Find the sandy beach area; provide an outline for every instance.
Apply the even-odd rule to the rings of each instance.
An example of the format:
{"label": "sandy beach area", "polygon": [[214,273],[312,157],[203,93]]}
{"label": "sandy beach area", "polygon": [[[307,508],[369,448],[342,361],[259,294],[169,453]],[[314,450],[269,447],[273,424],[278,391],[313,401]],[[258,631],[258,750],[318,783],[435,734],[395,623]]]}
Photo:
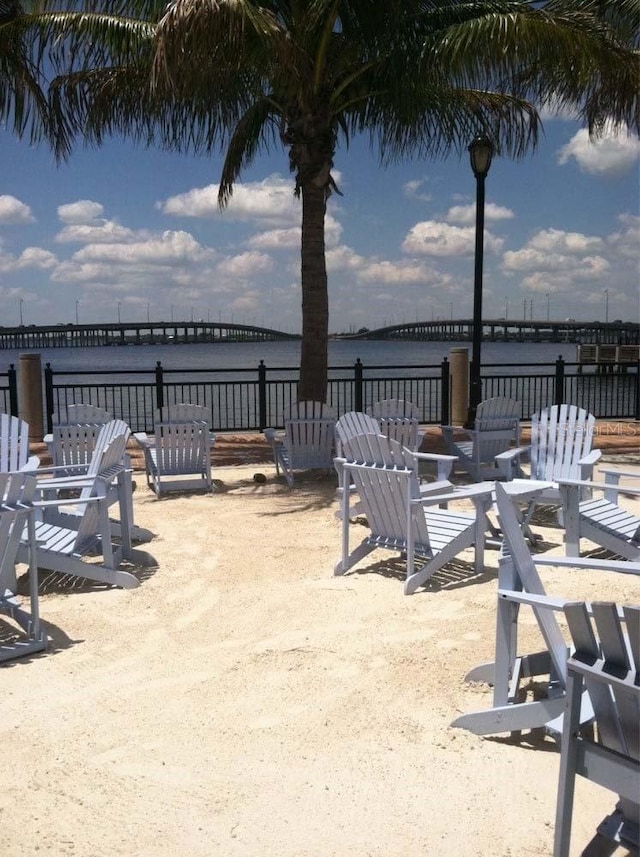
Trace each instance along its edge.
{"label": "sandy beach area", "polygon": [[[550,857],[552,850],[559,754],[555,743],[539,734],[482,738],[449,725],[458,714],[490,706],[490,688],[463,682],[469,668],[493,659],[498,551],[487,550],[485,572],[474,576],[469,549],[412,596],[403,595],[404,564],[388,552],[375,552],[344,577],[332,576],[341,545],[334,477],[306,473],[291,491],[277,478],[261,444],[234,444],[214,455],[215,494],[176,494],[158,502],[138,472],[134,503],[136,523],[152,531],[154,539],[135,548],[133,569],[142,584],[128,591],[40,572],[41,614],[52,643],[47,654],[11,661],[3,669],[0,856],[71,855],[78,857],[189,855],[204,857]],[[640,604],[640,578],[596,572],[549,569],[541,573],[549,594]],[[615,800],[612,793],[578,781],[571,857],[580,853]],[[535,519],[545,552],[563,553],[562,532],[544,509]],[[522,610],[522,651],[536,651],[542,644],[531,612]],[[606,453],[607,464],[640,465],[636,443]],[[268,476],[265,485],[253,481],[257,471]]]}

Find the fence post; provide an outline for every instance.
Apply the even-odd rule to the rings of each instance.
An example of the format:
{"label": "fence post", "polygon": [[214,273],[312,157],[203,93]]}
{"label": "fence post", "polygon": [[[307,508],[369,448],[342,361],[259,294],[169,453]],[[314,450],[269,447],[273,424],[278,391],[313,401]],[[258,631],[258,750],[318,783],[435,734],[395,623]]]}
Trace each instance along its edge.
{"label": "fence post", "polygon": [[46,417],[47,433],[52,433],[52,418],[54,410],[53,381],[53,371],[49,362],[46,362],[44,373],[45,391],[45,403]]}
{"label": "fence post", "polygon": [[44,434],[43,425],[43,401],[41,355],[37,353],[19,355],[19,415],[29,426],[29,441],[42,442]]}
{"label": "fence post", "polygon": [[156,406],[158,410],[164,407],[164,397],[163,374],[163,369],[160,361],[157,361],[155,371],[156,402]]}
{"label": "fence post", "polygon": [[565,372],[564,374],[565,363],[563,357],[559,356],[556,362],[555,383],[555,404],[559,406],[563,404],[565,399],[564,394],[564,382]]}
{"label": "fence post", "polygon": [[441,410],[440,419],[441,425],[450,425],[450,370],[448,357],[444,357],[441,366]]}
{"label": "fence post", "polygon": [[360,358],[357,358],[354,368],[354,411],[363,412],[363,365],[360,360]]}
{"label": "fence post", "polygon": [[263,431],[268,426],[267,415],[267,393],[266,374],[267,370],[264,362],[261,358],[258,368],[258,405],[259,431]]}
{"label": "fence post", "polygon": [[635,420],[640,422],[640,359],[637,360],[636,367],[636,386],[635,409]]}
{"label": "fence post", "polygon": [[8,372],[9,398],[9,408],[11,416],[18,416],[18,407],[19,409],[18,398],[17,372],[14,364],[10,364]]}

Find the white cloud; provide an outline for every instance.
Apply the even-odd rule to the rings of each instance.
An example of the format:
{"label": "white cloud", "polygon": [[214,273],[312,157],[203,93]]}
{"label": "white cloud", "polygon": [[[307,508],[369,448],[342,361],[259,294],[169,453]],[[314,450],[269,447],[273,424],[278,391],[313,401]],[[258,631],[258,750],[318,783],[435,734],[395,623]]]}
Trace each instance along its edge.
{"label": "white cloud", "polygon": [[295,249],[300,247],[301,239],[301,227],[292,227],[287,229],[279,229],[269,230],[255,235],[250,238],[247,243],[251,247],[259,249]]}
{"label": "white cloud", "polygon": [[426,180],[423,179],[419,180],[412,180],[405,183],[402,188],[404,196],[410,199],[416,199],[421,201],[428,202],[432,200],[432,195],[427,193],[423,193],[419,190],[426,184]]}
{"label": "white cloud", "polygon": [[271,270],[273,266],[273,261],[268,255],[253,251],[248,251],[236,256],[224,260],[218,264],[217,269],[222,275],[237,279],[246,280],[259,273],[263,273]]}
{"label": "white cloud", "polygon": [[75,253],[72,258],[78,262],[107,262],[118,265],[144,264],[157,265],[177,265],[186,262],[200,262],[214,257],[214,252],[200,245],[189,233],[181,231],[167,231],[146,241],[139,241],[128,244],[90,244]]}
{"label": "white cloud", "polygon": [[57,264],[57,260],[55,255],[44,249],[35,247],[26,247],[19,256],[5,255],[0,254],[0,273],[8,273],[25,269],[32,268],[43,270],[54,268]]}
{"label": "white cloud", "polygon": [[[273,229],[258,233],[248,239],[247,244],[252,248],[268,250],[278,250],[282,249],[299,251],[301,243],[301,227],[297,226],[287,228]],[[325,216],[325,247],[334,247],[338,244],[342,231],[342,225],[328,212]]]}
{"label": "white cloud", "polygon": [[617,217],[623,228],[619,231],[607,236],[607,242],[615,251],[617,255],[633,260],[637,268],[640,244],[640,217],[628,214],[623,214]]}
{"label": "white cloud", "polygon": [[[267,222],[299,224],[301,217],[301,202],[294,197],[292,181],[275,174],[260,182],[246,183],[237,183],[234,187],[234,192],[224,212],[226,218],[239,220],[262,220]],[[221,214],[218,204],[218,185],[210,185],[203,188],[195,188],[185,193],[171,197],[164,201],[156,203],[156,207],[165,214],[186,217],[213,217]]]}
{"label": "white cloud", "polygon": [[590,141],[587,129],[581,129],[573,136],[569,142],[558,151],[557,155],[558,163],[564,165],[573,157],[582,171],[596,175],[619,174],[627,171],[637,164],[640,153],[640,140],[631,136],[626,133],[626,128],[619,131],[609,127],[601,137]]}
{"label": "white cloud", "polygon": [[57,211],[59,219],[64,223],[69,224],[85,224],[90,223],[103,215],[104,209],[101,204],[90,200],[80,200],[73,203],[62,205],[58,207]]}
{"label": "white cloud", "polygon": [[342,270],[356,271],[362,269],[366,263],[365,257],[355,253],[353,249],[344,245],[328,250],[325,255],[327,271],[331,273]]}
{"label": "white cloud", "polygon": [[17,225],[30,223],[35,221],[30,208],[19,200],[11,195],[0,195],[0,223],[12,225]]}
{"label": "white cloud", "polygon": [[[450,257],[473,254],[475,246],[475,227],[459,227],[435,221],[424,221],[414,225],[407,235],[402,245],[403,250],[407,253],[440,257]],[[504,242],[489,232],[485,230],[484,240],[485,244],[485,250],[489,252],[499,252]]]}
{"label": "white cloud", "polygon": [[55,241],[59,243],[104,243],[127,242],[144,237],[145,233],[137,233],[130,229],[122,226],[114,221],[103,221],[102,223],[96,224],[79,223],[65,226],[55,237]]}
{"label": "white cloud", "polygon": [[412,262],[393,262],[387,260],[368,263],[358,274],[358,279],[383,283],[422,283],[428,278],[429,272],[426,266]]}
{"label": "white cloud", "polygon": [[546,230],[541,230],[532,237],[528,245],[534,248],[546,252],[563,251],[578,254],[600,250],[603,246],[602,238],[595,236],[587,236],[581,233],[569,232],[551,228]]}
{"label": "white cloud", "polygon": [[[451,223],[470,224],[475,224],[476,214],[476,205],[473,203],[468,205],[451,207],[445,216],[445,220]],[[485,207],[485,221],[492,222],[509,219],[513,219],[515,215],[511,209],[491,203],[487,203]]]}

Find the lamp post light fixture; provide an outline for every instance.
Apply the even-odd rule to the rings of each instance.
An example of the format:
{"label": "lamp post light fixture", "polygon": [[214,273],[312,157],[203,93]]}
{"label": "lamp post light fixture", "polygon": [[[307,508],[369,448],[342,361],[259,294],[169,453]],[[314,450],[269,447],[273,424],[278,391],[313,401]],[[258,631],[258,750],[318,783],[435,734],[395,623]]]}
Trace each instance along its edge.
{"label": "lamp post light fixture", "polygon": [[484,237],[485,180],[490,168],[494,150],[491,140],[484,136],[477,136],[468,147],[470,155],[471,168],[476,179],[476,226],[473,313],[472,344],[472,359],[470,373],[470,393],[467,426],[474,427],[477,408],[482,396],[481,379],[482,308]]}

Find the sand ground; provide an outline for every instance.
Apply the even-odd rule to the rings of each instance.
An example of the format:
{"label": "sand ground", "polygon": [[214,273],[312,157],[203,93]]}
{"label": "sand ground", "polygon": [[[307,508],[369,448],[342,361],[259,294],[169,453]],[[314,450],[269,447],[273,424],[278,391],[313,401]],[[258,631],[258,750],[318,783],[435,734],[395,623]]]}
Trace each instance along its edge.
{"label": "sand ground", "polygon": [[[73,855],[80,857],[187,855],[210,857],[545,857],[551,854],[559,756],[555,743],[539,734],[481,738],[449,725],[458,714],[490,706],[491,692],[486,686],[464,684],[464,674],[476,664],[492,659],[495,622],[497,551],[487,551],[485,572],[475,577],[468,550],[411,597],[402,595],[403,563],[390,554],[377,551],[344,577],[331,576],[339,551],[340,525],[336,518],[335,479],[306,473],[291,491],[275,478],[274,467],[249,453],[234,463],[216,462],[214,495],[177,494],[157,502],[138,473],[134,500],[136,523],[153,531],[154,539],[136,548],[132,569],[140,579],[140,588],[125,591],[40,572],[41,613],[52,643],[48,654],[9,662],[0,672],[3,691],[0,781],[0,856]],[[550,569],[542,574],[549,594],[640,603],[640,577]],[[571,857],[579,854],[614,801],[611,794],[588,783],[578,782]],[[536,525],[546,551],[562,553],[561,532],[543,510]],[[532,615],[522,611],[522,651],[534,651],[540,644]],[[640,459],[632,448],[610,459],[625,466]],[[269,477],[264,485],[252,480],[258,470]]]}

